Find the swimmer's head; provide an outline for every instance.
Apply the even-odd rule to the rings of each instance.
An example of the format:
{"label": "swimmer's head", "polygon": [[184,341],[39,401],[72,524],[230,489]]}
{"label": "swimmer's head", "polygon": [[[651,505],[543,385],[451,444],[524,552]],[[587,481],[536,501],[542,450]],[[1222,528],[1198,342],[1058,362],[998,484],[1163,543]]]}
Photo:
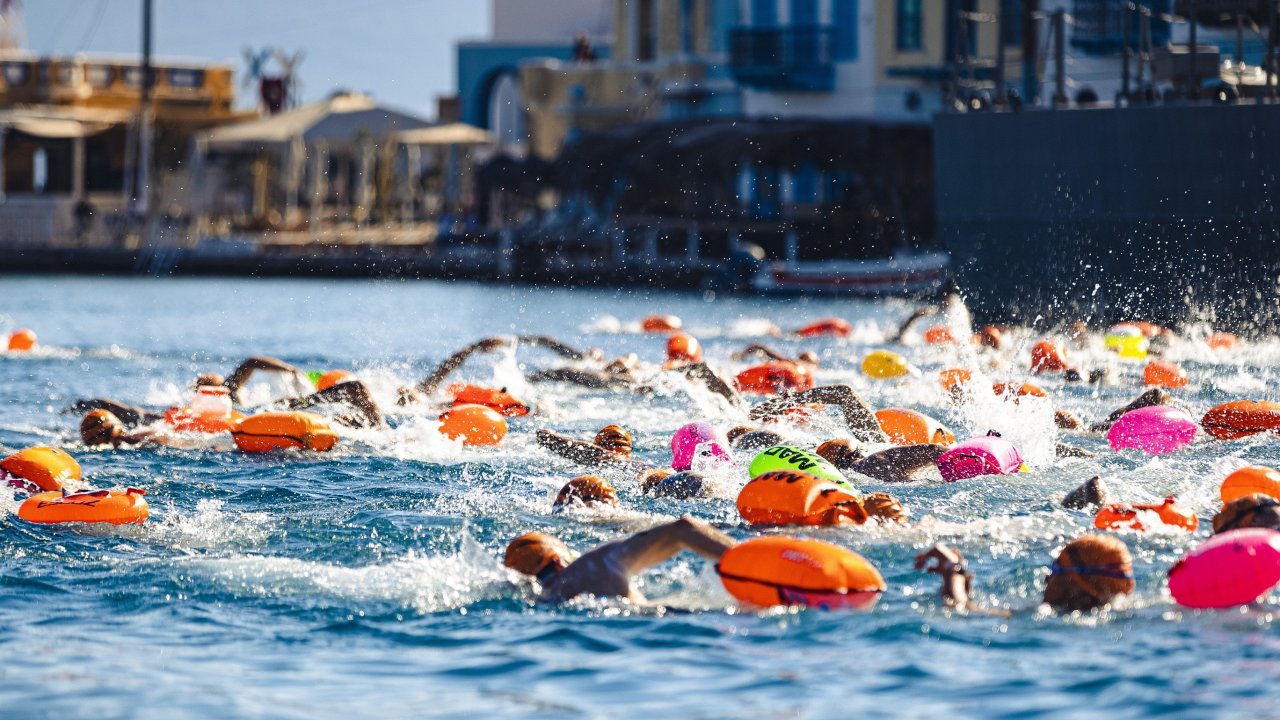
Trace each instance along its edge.
{"label": "swimmer's head", "polygon": [[1003,346],[1003,336],[1000,330],[993,326],[986,326],[973,335],[973,343],[982,346],[998,350]]}
{"label": "swimmer's head", "polygon": [[1104,606],[1120,595],[1132,592],[1135,586],[1131,555],[1126,544],[1115,537],[1094,534],[1085,536],[1069,543],[1061,552],[1052,566],[1044,593],[1044,602],[1060,612],[1084,611]]}
{"label": "swimmer's head", "polygon": [[835,439],[823,443],[815,450],[817,454],[830,462],[838,469],[850,469],[865,456],[849,439]]}
{"label": "swimmer's head", "polygon": [[545,581],[570,564],[570,554],[567,547],[557,538],[538,532],[529,532],[511,540],[505,551],[504,565],[521,573],[535,577],[540,581]]}
{"label": "swimmer's head", "polygon": [[601,429],[594,438],[593,444],[617,456],[628,458],[632,456],[632,438],[626,430],[619,425],[613,424]]}
{"label": "swimmer's head", "polygon": [[217,373],[202,373],[196,377],[194,384],[196,388],[204,386],[223,386],[225,383],[225,378],[221,375]]}
{"label": "swimmer's head", "polygon": [[682,362],[698,362],[702,360],[702,349],[696,338],[686,333],[677,332],[668,339],[667,346],[667,357],[669,361]]}
{"label": "swimmer's head", "polygon": [[611,361],[604,367],[604,371],[610,374],[621,375],[626,374],[635,369],[639,362],[638,356],[634,353],[628,353],[627,355],[621,356]]}
{"label": "swimmer's head", "polygon": [[104,409],[95,409],[86,414],[83,418],[80,427],[82,440],[86,446],[115,445],[124,433],[125,428],[121,420],[114,414]]}
{"label": "swimmer's head", "polygon": [[767,430],[752,430],[752,431],[740,434],[731,440],[731,444],[735,449],[750,450],[761,450],[782,444],[786,441],[780,434]]}
{"label": "swimmer's head", "polygon": [[806,350],[800,353],[797,357],[797,361],[801,364],[817,368],[820,364],[819,356],[815,352]]}
{"label": "swimmer's head", "polygon": [[578,503],[589,506],[599,504],[618,506],[618,497],[616,491],[608,482],[597,476],[591,475],[583,475],[572,479],[562,487],[554,502],[553,507],[559,509],[574,503]]}
{"label": "swimmer's head", "polygon": [[674,474],[669,469],[657,468],[649,468],[642,473],[639,478],[642,493],[648,494],[664,479]]}
{"label": "swimmer's head", "polygon": [[1245,528],[1266,528],[1280,531],[1280,501],[1263,494],[1251,494],[1236,499],[1226,504],[1220,512],[1215,515],[1212,522],[1214,533],[1218,534],[1231,530]]}

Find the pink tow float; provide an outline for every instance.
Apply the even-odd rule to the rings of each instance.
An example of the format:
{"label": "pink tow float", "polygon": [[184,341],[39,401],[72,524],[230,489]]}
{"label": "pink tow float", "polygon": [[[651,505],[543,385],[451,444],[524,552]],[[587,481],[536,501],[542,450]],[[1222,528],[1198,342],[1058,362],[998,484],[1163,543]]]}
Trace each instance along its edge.
{"label": "pink tow float", "polygon": [[1196,609],[1228,608],[1251,603],[1280,582],[1280,532],[1262,528],[1246,528],[1226,532],[1211,538],[1190,552],[1169,571],[1168,585],[1174,600],[1183,606]]}
{"label": "pink tow float", "polygon": [[1196,422],[1183,410],[1166,406],[1152,406],[1135,409],[1125,414],[1113,424],[1108,434],[1108,440],[1113,450],[1137,449],[1152,455],[1169,454],[1189,445],[1195,438],[1197,431]]}
{"label": "pink tow float", "polygon": [[699,446],[704,446],[704,451],[721,460],[732,462],[732,456],[727,450],[729,443],[725,435],[709,423],[703,422],[693,422],[683,426],[676,431],[671,440],[672,460],[671,467],[678,472],[690,470]]}
{"label": "pink tow float", "polygon": [[944,480],[951,482],[984,475],[1007,475],[1017,473],[1023,466],[1023,459],[1018,451],[1011,443],[996,435],[990,435],[968,439],[957,444],[939,457],[936,464]]}

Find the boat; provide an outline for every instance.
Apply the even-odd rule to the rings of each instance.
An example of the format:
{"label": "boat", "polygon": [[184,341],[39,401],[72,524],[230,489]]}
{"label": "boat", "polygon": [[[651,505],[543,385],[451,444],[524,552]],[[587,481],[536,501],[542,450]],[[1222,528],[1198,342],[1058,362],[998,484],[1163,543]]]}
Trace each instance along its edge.
{"label": "boat", "polygon": [[753,280],[752,289],[763,294],[787,294],[828,293],[861,296],[920,296],[934,293],[942,289],[950,279],[950,256],[944,251],[902,252],[890,257],[852,260],[778,261],[764,264]]}

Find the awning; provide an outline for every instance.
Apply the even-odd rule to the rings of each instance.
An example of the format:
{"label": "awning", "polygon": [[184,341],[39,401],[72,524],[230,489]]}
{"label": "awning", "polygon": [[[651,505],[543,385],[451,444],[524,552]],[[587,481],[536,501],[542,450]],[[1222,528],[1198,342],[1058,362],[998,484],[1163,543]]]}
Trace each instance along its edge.
{"label": "awning", "polygon": [[284,147],[298,137],[309,143],[323,141],[334,147],[353,145],[363,138],[378,139],[410,129],[427,127],[427,121],[389,108],[377,105],[367,96],[343,94],[274,115],[219,127],[202,135],[207,147],[214,150],[256,151],[270,147]]}
{"label": "awning", "polygon": [[60,109],[22,108],[0,111],[0,127],[7,128],[31,136],[46,139],[64,139],[83,138],[93,136],[125,121],[125,117],[121,114],[104,111],[100,113],[71,112]]}
{"label": "awning", "polygon": [[493,136],[488,132],[480,128],[464,123],[452,123],[438,126],[400,132],[398,138],[402,144],[415,145],[482,145],[493,143]]}

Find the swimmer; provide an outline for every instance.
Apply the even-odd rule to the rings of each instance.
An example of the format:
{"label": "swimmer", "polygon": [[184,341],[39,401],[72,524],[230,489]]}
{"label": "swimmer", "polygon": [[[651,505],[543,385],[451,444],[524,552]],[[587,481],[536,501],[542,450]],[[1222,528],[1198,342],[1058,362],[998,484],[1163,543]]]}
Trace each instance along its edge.
{"label": "swimmer", "polygon": [[[1124,542],[1113,536],[1092,534],[1076,539],[1065,546],[1051,567],[1043,595],[1043,602],[1058,612],[1078,612],[1104,607],[1117,597],[1132,592],[1135,586],[1131,554]],[[946,606],[950,608],[1001,616],[1011,615],[1008,610],[993,610],[979,605],[972,600],[973,574],[968,570],[963,557],[959,552],[943,544],[937,544],[927,552],[916,555],[915,568],[942,577],[941,596]]]}
{"label": "swimmer", "polygon": [[1233,530],[1243,528],[1267,528],[1273,530],[1280,530],[1280,501],[1263,494],[1252,494],[1238,498],[1227,504],[1214,516],[1212,523],[1214,535]]}
{"label": "swimmer", "polygon": [[1158,406],[1171,406],[1175,404],[1173,398],[1165,389],[1155,387],[1147,390],[1126,405],[1110,413],[1104,422],[1097,423],[1089,427],[1089,432],[1107,432],[1112,425],[1124,415],[1133,410],[1145,407]]}
{"label": "swimmer", "polygon": [[917,481],[919,473],[935,468],[938,460],[949,448],[936,444],[920,444],[892,447],[864,456],[849,440],[839,439],[825,442],[817,448],[816,453],[826,459],[839,469],[852,471],[882,482],[903,483]]}
{"label": "swimmer", "polygon": [[489,353],[523,344],[533,347],[543,347],[562,357],[575,361],[598,360],[603,356],[599,350],[580,351],[552,337],[531,335],[512,337],[488,337],[472,343],[455,352],[443,361],[424,379],[412,388],[401,388],[398,402],[402,405],[422,401],[424,397],[434,394],[443,383],[445,379],[460,367],[475,353]]}
{"label": "swimmer", "polygon": [[783,416],[787,411],[799,406],[812,403],[836,406],[841,410],[847,427],[854,437],[863,442],[888,443],[888,438],[881,428],[871,408],[850,385],[830,385],[817,387],[784,396],[773,398],[751,409],[750,418],[759,421],[774,420]]}
{"label": "swimmer", "polygon": [[128,432],[125,423],[117,415],[106,409],[98,408],[90,411],[83,416],[80,426],[81,441],[88,447],[110,446],[116,448],[124,446],[160,442],[160,433],[151,429]]}
{"label": "swimmer", "polygon": [[794,358],[788,356],[762,344],[754,343],[749,345],[740,351],[733,353],[732,359],[739,362],[745,362],[757,357],[772,362],[781,362],[802,365],[811,369],[816,369],[821,365],[818,355],[811,351],[803,351]]}
{"label": "swimmer", "polygon": [[600,505],[618,506],[619,502],[616,491],[611,484],[596,475],[584,475],[573,478],[562,487],[553,503],[553,513],[558,513],[568,507],[575,505],[589,507]]}
{"label": "swimmer", "polygon": [[536,579],[541,587],[539,600],[552,602],[568,600],[583,594],[601,597],[620,597],[643,603],[644,599],[631,585],[631,577],[669,559],[682,550],[689,550],[716,563],[734,543],[730,537],[700,521],[686,517],[624,538],[606,543],[573,560],[568,549],[560,540],[542,533],[530,532],[513,539],[506,548],[503,565]]}
{"label": "swimmer", "polygon": [[543,429],[539,429],[536,434],[536,442],[541,446],[569,460],[591,466],[624,463],[632,460],[632,437],[622,426],[614,424],[602,428],[590,443],[578,440]]}

